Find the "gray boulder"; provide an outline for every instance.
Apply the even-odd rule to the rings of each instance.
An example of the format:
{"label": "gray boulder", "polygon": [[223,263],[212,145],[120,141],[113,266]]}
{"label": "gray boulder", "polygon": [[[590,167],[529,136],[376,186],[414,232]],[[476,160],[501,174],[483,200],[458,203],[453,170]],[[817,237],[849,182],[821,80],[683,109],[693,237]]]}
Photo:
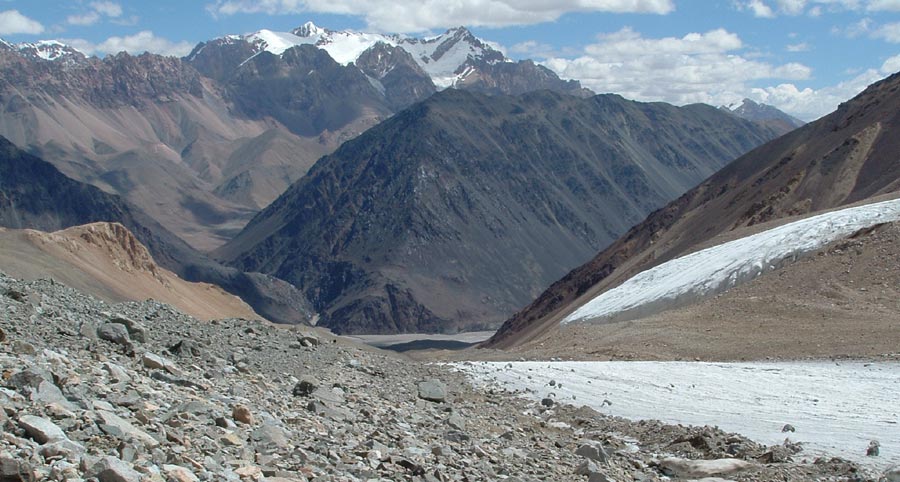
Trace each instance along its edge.
{"label": "gray boulder", "polygon": [[101,459],[89,468],[89,470],[84,474],[88,477],[95,477],[101,482],[141,482],[142,478],[141,474],[135,471],[130,464],[111,456],[108,456]]}
{"label": "gray boulder", "polygon": [[66,440],[67,437],[63,430],[51,421],[45,418],[31,415],[22,415],[18,420],[19,426],[23,428],[28,435],[36,441],[41,444]]}
{"label": "gray boulder", "polygon": [[97,328],[97,336],[101,339],[126,347],[130,347],[132,345],[129,333],[125,325],[118,323],[105,323]]}
{"label": "gray boulder", "polygon": [[446,400],[447,394],[445,383],[435,379],[423,381],[418,383],[418,397],[428,401],[439,402],[443,402]]}

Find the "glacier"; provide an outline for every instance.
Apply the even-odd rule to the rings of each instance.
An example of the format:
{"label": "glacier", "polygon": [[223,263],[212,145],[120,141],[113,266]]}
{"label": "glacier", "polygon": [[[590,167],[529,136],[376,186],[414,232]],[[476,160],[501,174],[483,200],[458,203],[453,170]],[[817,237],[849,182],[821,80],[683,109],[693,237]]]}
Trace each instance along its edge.
{"label": "glacier", "polygon": [[[560,403],[589,406],[602,414],[636,420],[653,419],[672,424],[714,425],[728,432],[735,432],[766,445],[779,445],[787,438],[794,442],[802,442],[804,449],[795,459],[812,461],[817,456],[838,456],[879,471],[900,462],[900,440],[897,436],[900,413],[896,402],[900,381],[900,362],[832,362],[828,361],[731,363],[625,361],[619,362],[466,362],[450,364],[468,376],[476,385],[488,389],[505,389],[536,401],[548,396]],[[866,450],[871,439],[882,443],[879,457],[866,457]],[[796,432],[782,433],[784,424],[795,426]]]}
{"label": "glacier", "polygon": [[887,201],[843,209],[814,216],[674,259],[639,273],[618,286],[597,296],[566,317],[561,323],[619,321],[637,318],[682,305],[719,293],[808,253],[818,250],[830,243],[877,224],[900,220],[900,199]]}

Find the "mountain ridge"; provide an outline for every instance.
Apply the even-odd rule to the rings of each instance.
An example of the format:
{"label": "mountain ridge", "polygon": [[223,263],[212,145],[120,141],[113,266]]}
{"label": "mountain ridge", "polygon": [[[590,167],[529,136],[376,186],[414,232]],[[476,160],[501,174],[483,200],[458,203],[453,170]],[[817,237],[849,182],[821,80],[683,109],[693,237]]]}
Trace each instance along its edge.
{"label": "mountain ridge", "polygon": [[740,104],[733,104],[720,106],[721,109],[748,120],[772,127],[780,131],[781,134],[785,134],[806,124],[805,122],[786,113],[773,106],[756,102],[746,97]]}
{"label": "mountain ridge", "polygon": [[900,131],[900,121],[897,92],[900,87],[900,73],[873,84],[827,116],[797,129],[742,156],[676,200],[652,214],[587,263],[570,272],[551,286],[528,306],[512,317],[485,346],[503,348],[525,343],[545,334],[582,299],[599,293],[624,281],[633,274],[673,258],[714,237],[741,227],[747,227],[787,217],[853,203],[900,189],[900,165],[896,161],[896,152],[900,152],[899,137],[890,133]]}
{"label": "mountain ridge", "polygon": [[[517,96],[494,96],[448,89],[402,112],[350,142],[316,164],[309,174],[254,218],[237,237],[215,252],[215,256],[243,269],[264,271],[301,286],[322,314],[322,323],[338,331],[445,331],[488,326],[521,301],[532,296],[557,274],[628,228],[626,224],[678,194],[738,154],[776,134],[705,105],[676,107],[665,104],[642,104],[609,94],[585,99],[544,91]],[[696,132],[700,141],[684,142],[686,131]]]}

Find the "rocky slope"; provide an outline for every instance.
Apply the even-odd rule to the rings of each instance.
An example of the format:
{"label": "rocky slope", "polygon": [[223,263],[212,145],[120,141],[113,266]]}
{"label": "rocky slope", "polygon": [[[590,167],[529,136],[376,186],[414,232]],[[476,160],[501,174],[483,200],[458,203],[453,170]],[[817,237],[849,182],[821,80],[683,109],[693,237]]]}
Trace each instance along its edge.
{"label": "rocky slope", "polygon": [[841,105],[837,111],[754,150],[738,159],[666,207],[655,212],[594,258],[556,282],[530,305],[507,321],[488,345],[498,347],[507,347],[527,342],[553,328],[560,319],[597,294],[622,282],[635,273],[696,249],[698,245],[733,230],[787,217],[845,205],[900,189],[900,165],[897,158],[900,146],[900,95],[900,75],[896,74],[871,86],[855,98]]}
{"label": "rocky slope", "polygon": [[336,147],[336,142],[297,136],[268,117],[250,118],[236,114],[219,86],[179,59],[146,54],[136,57],[124,53],[100,59],[86,57],[72,49],[52,43],[53,53],[38,55],[38,48],[49,48],[44,44],[13,45],[4,43],[0,45],[0,135],[51,162],[69,176],[125,197],[191,244],[201,249],[211,249],[237,230],[256,212],[302,175],[317,158]]}
{"label": "rocky slope", "polygon": [[241,298],[268,319],[288,323],[304,322],[312,316],[302,294],[287,283],[258,273],[245,273],[222,266],[193,249],[150,217],[118,196],[106,193],[95,187],[68,178],[52,165],[22,151],[0,137],[0,226],[18,229],[29,228],[44,231],[55,231],[74,226],[97,222],[116,222],[122,224],[150,251],[156,262],[187,280],[212,283]]}
{"label": "rocky slope", "polygon": [[628,226],[750,148],[772,138],[774,133],[707,106],[697,105],[680,108],[664,104],[641,104],[610,95],[581,99],[545,91],[516,97],[492,97],[449,89],[397,115],[322,159],[304,179],[294,185],[215,255],[242,269],[268,273],[300,286],[321,313],[324,325],[341,332],[448,331],[494,325],[534,296],[547,284],[625,231]]}
{"label": "rocky slope", "polygon": [[631,422],[554,400],[549,383],[545,402],[538,404],[492,388],[472,389],[464,376],[441,365],[421,364],[371,351],[327,336],[234,319],[202,323],[155,302],[108,305],[49,281],[23,282],[0,275],[0,369],[4,374],[0,396],[0,478],[9,481],[52,480],[96,480],[106,482],[196,481],[201,480],[296,482],[314,480],[374,480],[449,481],[512,479],[526,481],[645,480],[723,476],[733,480],[875,480],[875,475],[841,459],[806,460],[794,455],[798,444],[767,447],[711,427],[668,426],[654,421]]}
{"label": "rocky slope", "polygon": [[8,230],[0,227],[0,243],[3,247],[0,257],[0,269],[20,279],[50,278],[110,302],[153,299],[177,307],[180,311],[202,320],[236,317],[248,319],[262,319],[245,302],[212,284],[186,282],[170,271],[159,266],[147,249],[121,224],[103,222],[73,227],[50,233],[33,230]]}

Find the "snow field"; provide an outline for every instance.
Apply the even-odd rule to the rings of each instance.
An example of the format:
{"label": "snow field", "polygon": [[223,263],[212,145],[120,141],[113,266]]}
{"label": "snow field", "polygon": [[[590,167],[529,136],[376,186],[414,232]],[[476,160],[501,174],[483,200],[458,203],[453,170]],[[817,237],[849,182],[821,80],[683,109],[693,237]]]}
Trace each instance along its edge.
{"label": "snow field", "polygon": [[857,231],[877,224],[900,220],[900,200],[892,200],[827,213],[794,222],[763,232],[696,252],[667,262],[637,274],[620,285],[597,296],[564,319],[562,324],[584,321],[619,321],[649,315],[662,310],[679,306],[719,293],[768,271],[774,270],[783,263],[819,249],[832,242],[851,235]]}
{"label": "snow field", "polygon": [[[821,455],[838,456],[877,470],[900,463],[900,372],[900,363],[826,362],[717,363],[683,362],[469,362],[452,364],[459,370],[468,374],[476,385],[523,391],[523,395],[536,401],[551,395],[560,403],[587,405],[604,414],[636,420],[654,419],[673,424],[709,425],[740,434],[767,445],[779,445],[787,438],[804,444],[804,450],[795,458],[812,460]],[[866,450],[871,440],[878,440],[881,445],[879,457],[866,457]],[[784,424],[795,426],[797,432],[781,433]],[[550,387],[551,379],[563,387]]]}

